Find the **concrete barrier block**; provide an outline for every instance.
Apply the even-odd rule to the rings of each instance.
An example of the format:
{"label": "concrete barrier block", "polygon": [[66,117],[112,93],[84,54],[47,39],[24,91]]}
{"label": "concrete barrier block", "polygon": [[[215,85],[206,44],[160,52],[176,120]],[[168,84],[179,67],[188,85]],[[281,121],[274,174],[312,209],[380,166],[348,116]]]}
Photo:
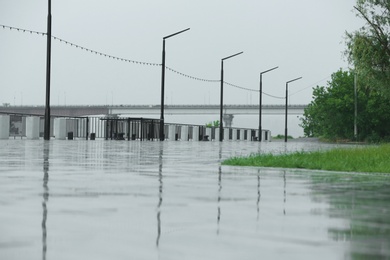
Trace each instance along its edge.
{"label": "concrete barrier block", "polygon": [[175,141],[176,129],[176,125],[169,125],[169,127],[168,140],[173,141]]}
{"label": "concrete barrier block", "polygon": [[66,130],[66,119],[60,118],[56,118],[54,121],[54,135],[57,140],[65,140],[67,135]]}
{"label": "concrete barrier block", "polygon": [[266,130],[264,134],[264,139],[263,140],[267,142],[271,142],[272,140],[271,131],[267,130]]}
{"label": "concrete barrier block", "polygon": [[227,128],[222,129],[224,130],[224,137],[223,135],[224,140],[230,140],[229,135],[230,130],[231,129]]}
{"label": "concrete barrier block", "polygon": [[245,138],[245,131],[247,130],[243,129],[240,129],[240,139],[242,142]]}
{"label": "concrete barrier block", "polygon": [[0,118],[0,139],[9,139],[10,127],[10,116],[8,115],[1,115]]}
{"label": "concrete barrier block", "polygon": [[208,140],[210,140],[211,142],[212,138],[212,128],[206,128],[206,134],[204,135],[208,136]]}
{"label": "concrete barrier block", "polygon": [[221,129],[217,128],[215,130],[215,139],[213,140],[220,141],[220,130]]}
{"label": "concrete barrier block", "polygon": [[237,139],[237,129],[233,129],[232,132],[232,140],[236,141]]}
{"label": "concrete barrier block", "polygon": [[40,119],[39,117],[27,117],[26,120],[26,135],[27,139],[39,139],[39,135]]}
{"label": "concrete barrier block", "polygon": [[181,140],[183,141],[187,141],[189,140],[188,136],[189,130],[189,126],[182,126],[181,129]]}
{"label": "concrete barrier block", "polygon": [[194,126],[193,129],[192,140],[195,141],[199,141],[199,126]]}

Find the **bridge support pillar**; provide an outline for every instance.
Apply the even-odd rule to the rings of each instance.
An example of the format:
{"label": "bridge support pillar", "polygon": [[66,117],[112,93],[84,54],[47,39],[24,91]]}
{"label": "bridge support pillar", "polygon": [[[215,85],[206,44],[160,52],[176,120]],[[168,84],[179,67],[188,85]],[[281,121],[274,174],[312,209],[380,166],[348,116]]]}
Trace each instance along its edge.
{"label": "bridge support pillar", "polygon": [[10,129],[10,116],[8,115],[1,115],[0,118],[0,139],[9,139]]}
{"label": "bridge support pillar", "polygon": [[38,117],[27,117],[26,120],[26,135],[27,139],[39,139],[39,134],[40,118]]}

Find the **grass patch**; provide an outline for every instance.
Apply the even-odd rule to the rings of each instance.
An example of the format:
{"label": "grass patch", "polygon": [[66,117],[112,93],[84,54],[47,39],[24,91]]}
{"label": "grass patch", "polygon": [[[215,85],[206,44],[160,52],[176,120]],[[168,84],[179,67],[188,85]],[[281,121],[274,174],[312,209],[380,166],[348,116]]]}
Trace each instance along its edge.
{"label": "grass patch", "polygon": [[222,162],[223,165],[242,166],[274,167],[281,168],[294,168],[311,169],[333,171],[356,172],[367,172],[390,173],[390,144],[384,144],[386,145],[363,147],[357,147],[348,149],[338,148],[325,151],[303,152],[296,152],[288,154],[275,155],[271,154],[257,154],[246,157],[235,157]]}

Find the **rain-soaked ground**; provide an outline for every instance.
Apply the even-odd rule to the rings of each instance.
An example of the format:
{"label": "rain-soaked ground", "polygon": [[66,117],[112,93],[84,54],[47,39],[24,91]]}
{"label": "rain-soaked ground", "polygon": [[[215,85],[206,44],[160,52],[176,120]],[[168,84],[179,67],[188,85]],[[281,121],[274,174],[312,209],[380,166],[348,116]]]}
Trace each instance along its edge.
{"label": "rain-soaked ground", "polygon": [[274,259],[390,259],[390,175],[378,174],[337,173],[314,171],[220,166],[221,159],[258,152],[281,152],[299,150],[328,149],[330,145],[308,142],[290,142],[286,145],[281,142],[264,143],[250,142],[192,142],[84,141],[2,140],[0,144],[0,259],[46,259],[50,260],[77,259]]}

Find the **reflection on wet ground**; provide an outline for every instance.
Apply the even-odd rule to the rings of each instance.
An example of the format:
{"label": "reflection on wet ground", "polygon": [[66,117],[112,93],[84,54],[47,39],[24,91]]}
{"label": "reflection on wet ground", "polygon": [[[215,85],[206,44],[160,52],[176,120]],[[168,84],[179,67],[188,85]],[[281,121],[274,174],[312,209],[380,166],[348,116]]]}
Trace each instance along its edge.
{"label": "reflection on wet ground", "polygon": [[285,151],[327,149],[333,146],[318,143],[296,142],[285,143],[225,142],[147,142],[83,141],[49,141],[8,140],[0,142],[0,259],[261,259],[390,259],[390,174],[372,174],[333,173],[285,169],[245,168],[221,166],[220,161],[229,157],[260,152],[280,153]]}

